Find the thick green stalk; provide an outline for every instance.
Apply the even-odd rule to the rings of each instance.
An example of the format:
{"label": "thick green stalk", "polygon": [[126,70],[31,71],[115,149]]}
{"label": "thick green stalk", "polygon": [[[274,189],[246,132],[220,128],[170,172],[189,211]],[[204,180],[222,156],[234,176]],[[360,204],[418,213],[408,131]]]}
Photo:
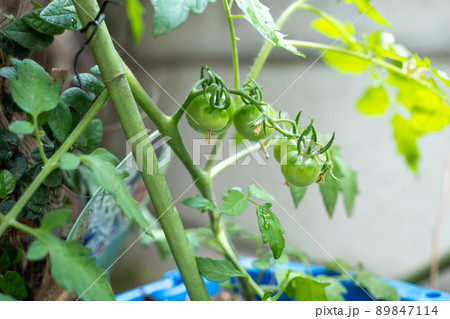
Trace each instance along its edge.
{"label": "thick green stalk", "polygon": [[47,162],[39,173],[21,196],[5,218],[6,223],[0,223],[0,237],[11,222],[15,220],[27,202],[51,172],[58,167],[61,158],[70,148],[75,142],[84,130],[94,118],[108,99],[108,94],[105,89],[98,98],[73,131],[51,158]]}
{"label": "thick green stalk", "polygon": [[[146,144],[145,152],[140,152],[139,145],[148,138],[146,128],[140,115],[121,63],[120,57],[115,49],[105,24],[102,23],[90,44],[91,49],[97,62],[107,89],[110,95],[126,137],[130,141],[141,135],[131,146],[132,151],[137,163],[150,164],[152,169],[151,173],[140,171],[153,204],[177,265],[187,289],[189,295],[192,300],[211,300],[198,270],[194,254],[191,248],[182,223],[175,206],[165,178],[158,168],[158,161],[151,144]],[[86,25],[93,20],[99,10],[96,0],[78,0],[73,2],[83,25]]]}

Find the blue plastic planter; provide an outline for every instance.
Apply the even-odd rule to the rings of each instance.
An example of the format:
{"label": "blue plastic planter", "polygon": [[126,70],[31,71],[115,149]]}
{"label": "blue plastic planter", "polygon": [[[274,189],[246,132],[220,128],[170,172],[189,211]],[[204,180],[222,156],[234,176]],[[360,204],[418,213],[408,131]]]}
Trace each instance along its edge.
{"label": "blue plastic planter", "polygon": [[[116,301],[143,301],[147,296],[155,300],[183,301],[188,299],[188,295],[180,274],[177,270],[173,270],[166,273],[163,279],[134,289],[120,294],[116,296]],[[407,301],[450,301],[450,294],[420,286],[400,281],[382,278],[391,286],[396,289],[402,300]],[[367,293],[359,287],[355,285],[353,281],[347,280],[341,282],[346,286],[348,293],[344,296],[347,301],[369,301],[373,299]],[[246,257],[242,257],[240,261],[254,279],[259,276],[259,270],[251,265],[255,258]],[[276,284],[274,267],[265,271],[260,280],[261,284],[271,285]],[[303,263],[295,262],[276,266],[280,267],[287,268],[292,270],[306,272],[306,268]],[[219,284],[205,279],[204,280],[209,293],[212,297],[220,291]],[[311,270],[314,276],[322,274],[330,275],[335,274],[322,266],[311,265]],[[290,300],[287,296],[283,295],[279,300]]]}

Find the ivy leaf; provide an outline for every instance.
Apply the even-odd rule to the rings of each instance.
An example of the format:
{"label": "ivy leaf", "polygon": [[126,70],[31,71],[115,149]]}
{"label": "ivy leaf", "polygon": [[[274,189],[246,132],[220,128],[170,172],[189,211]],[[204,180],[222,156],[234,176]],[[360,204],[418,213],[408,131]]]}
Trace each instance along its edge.
{"label": "ivy leaf", "polygon": [[30,200],[38,204],[44,205],[48,203],[49,201],[49,192],[48,188],[41,184],[31,197]]}
{"label": "ivy leaf", "polygon": [[279,28],[276,24],[271,15],[269,11],[269,8],[260,3],[258,0],[236,0],[236,3],[244,13],[244,18],[259,32],[261,36],[274,46],[283,48],[292,53],[299,56],[305,57],[305,55],[298,51],[295,47],[290,44],[284,39],[285,35],[281,33]]}
{"label": "ivy leaf", "polygon": [[[90,92],[94,93],[97,97],[98,96],[102,93],[105,88],[105,85],[96,77],[92,74],[88,73],[83,73],[79,75],[84,88]],[[74,76],[73,81],[79,85],[78,79]]]}
{"label": "ivy leaf", "polygon": [[345,301],[344,297],[342,296],[344,295],[348,292],[344,285],[338,280],[335,278],[324,275],[320,275],[315,277],[317,279],[323,282],[328,283],[329,283],[329,285],[325,287],[325,291],[326,299],[329,301]]}
{"label": "ivy leaf", "polygon": [[13,192],[16,186],[16,180],[12,174],[7,170],[5,169],[1,169],[0,172],[0,198],[3,199],[7,198],[7,196]]}
{"label": "ivy leaf", "polygon": [[27,121],[16,121],[11,124],[10,123],[9,130],[12,132],[19,135],[23,135],[30,134],[34,132],[34,128],[33,124]]}
{"label": "ivy leaf", "polygon": [[39,114],[51,110],[56,107],[60,100],[59,91],[60,83],[52,83],[52,79],[48,73],[37,63],[29,59],[28,59],[22,61],[14,60],[14,66],[18,74],[18,78],[9,78],[12,96],[15,103],[17,103],[22,110],[37,118]]}
{"label": "ivy leaf", "polygon": [[27,14],[22,18],[28,26],[35,30],[36,31],[45,35],[52,36],[61,34],[64,32],[64,28],[60,27],[54,25],[49,23],[40,17],[40,13],[41,13],[43,9],[37,9]]}
{"label": "ivy leaf", "polygon": [[380,24],[388,26],[391,26],[377,11],[370,3],[370,0],[346,0],[347,3],[355,3],[360,13],[364,14],[374,21]]}
{"label": "ivy leaf", "polygon": [[133,221],[145,232],[150,235],[151,235],[147,222],[138,206],[136,201],[131,196],[123,183],[123,173],[114,166],[119,161],[112,154],[105,149],[99,149],[96,150],[89,155],[80,156],[81,161],[87,164],[93,173],[98,183],[104,187],[105,191],[111,194],[116,202],[117,205],[128,218]]}
{"label": "ivy leaf", "polygon": [[257,206],[256,212],[258,220],[259,229],[261,233],[263,243],[268,243],[272,251],[274,258],[277,259],[280,257],[285,246],[285,240],[283,236],[286,233],[280,222],[278,218],[271,210],[272,204],[266,202],[265,204]]}
{"label": "ivy leaf", "polygon": [[[88,257],[90,249],[75,241],[66,242],[57,238],[46,231],[37,230],[40,231],[39,240],[46,247],[50,254],[50,260],[51,274],[58,285],[69,291],[74,292],[84,300],[114,300],[115,298],[110,285],[106,277],[106,273],[103,269],[96,265],[94,257]],[[41,254],[45,248],[39,248]]]}
{"label": "ivy leaf", "polygon": [[359,111],[366,115],[382,115],[386,111],[389,106],[389,97],[383,86],[373,86],[368,88],[365,92],[359,99],[357,102],[357,107]]}
{"label": "ivy leaf", "polygon": [[357,74],[367,70],[370,64],[370,60],[365,58],[354,56],[339,52],[328,50],[322,56],[322,58],[326,64],[340,72],[345,73],[353,73]]}
{"label": "ivy leaf", "polygon": [[372,295],[373,298],[377,300],[396,301],[400,301],[400,297],[395,289],[371,273],[366,271],[362,271],[355,275],[355,280]]}
{"label": "ivy leaf", "polygon": [[66,153],[61,157],[60,162],[60,168],[64,170],[73,170],[77,169],[80,163],[80,159],[75,155],[71,153]]}
{"label": "ivy leaf", "polygon": [[275,199],[273,196],[265,192],[257,187],[253,184],[248,187],[248,192],[249,196],[253,197],[266,201],[274,201]]}
{"label": "ivy leaf", "polygon": [[201,14],[209,3],[215,2],[215,0],[151,0],[154,10],[153,24],[152,27],[154,36],[157,37],[170,32],[180,26],[187,18],[189,13],[192,14]]}
{"label": "ivy leaf", "polygon": [[284,292],[289,298],[294,299],[294,298],[298,301],[327,301],[325,289],[330,283],[323,282],[309,275],[299,272],[289,272],[286,280],[289,280],[289,283]]}
{"label": "ivy leaf", "polygon": [[44,8],[40,14],[41,18],[50,23],[68,30],[78,30],[82,28],[82,24],[77,15],[76,10],[71,0],[54,0]]}
{"label": "ivy leaf", "polygon": [[298,187],[294,185],[290,185],[290,192],[294,202],[295,208],[298,208],[299,204],[303,198],[306,192],[307,188],[308,187]]}
{"label": "ivy leaf", "polygon": [[13,174],[16,180],[16,181],[20,179],[28,168],[28,161],[25,155],[18,153],[17,152],[9,162],[8,160],[8,167],[9,171]]}
{"label": "ivy leaf", "polygon": [[92,105],[92,98],[84,91],[79,88],[75,87],[73,87],[64,91],[62,95],[62,99],[69,105],[73,107],[80,113],[85,113],[89,110]]}
{"label": "ivy leaf", "polygon": [[70,209],[66,208],[61,208],[52,211],[46,214],[42,220],[41,224],[40,229],[45,230],[52,230],[61,227],[69,222],[72,216],[72,212]]}
{"label": "ivy leaf", "polygon": [[31,55],[33,52],[32,50],[25,48],[21,46],[17,43],[8,38],[6,35],[1,34],[0,37],[0,50],[1,50],[6,54],[22,59],[27,57]]}
{"label": "ivy leaf", "polygon": [[144,7],[139,0],[127,0],[127,13],[131,28],[133,39],[134,44],[140,43],[139,42],[142,37],[144,30],[144,19],[143,17],[146,11]]}
{"label": "ivy leaf", "polygon": [[6,294],[18,299],[25,299],[28,295],[24,280],[22,278],[17,272],[13,271],[7,271],[3,277],[0,277],[0,289]]}
{"label": "ivy leaf", "polygon": [[233,277],[244,277],[245,275],[233,265],[230,261],[226,260],[216,260],[209,258],[200,257],[196,257],[198,268],[201,274],[206,278],[211,281],[218,282],[223,282]]}
{"label": "ivy leaf", "polygon": [[247,197],[243,194],[241,190],[237,188],[232,189],[228,190],[228,194],[221,195],[224,201],[221,207],[221,212],[227,215],[233,216],[242,214],[246,210],[248,206],[248,202]]}
{"label": "ivy leaf", "polygon": [[73,145],[81,147],[84,152],[89,152],[93,150],[98,147],[101,142],[103,135],[103,127],[101,119],[95,119],[90,122],[86,128]]}
{"label": "ivy leaf", "polygon": [[340,183],[331,176],[328,171],[325,175],[325,179],[324,183],[319,183],[319,187],[325,207],[330,218],[332,218],[337,201],[338,195],[340,188]]}
{"label": "ivy leaf", "polygon": [[64,102],[59,102],[56,107],[52,110],[47,122],[52,131],[54,137],[61,143],[65,141],[69,135],[71,130],[72,116],[69,108]]}
{"label": "ivy leaf", "polygon": [[200,210],[202,212],[208,211],[213,209],[213,206],[209,200],[201,196],[197,196],[193,198],[188,198],[181,201],[182,204],[189,207]]}
{"label": "ivy leaf", "polygon": [[21,46],[27,49],[34,51],[38,51],[43,50],[50,46],[53,41],[53,37],[46,35],[37,32],[27,25],[23,19],[17,19],[2,29],[2,33],[6,34],[9,38],[11,40],[15,42]]}

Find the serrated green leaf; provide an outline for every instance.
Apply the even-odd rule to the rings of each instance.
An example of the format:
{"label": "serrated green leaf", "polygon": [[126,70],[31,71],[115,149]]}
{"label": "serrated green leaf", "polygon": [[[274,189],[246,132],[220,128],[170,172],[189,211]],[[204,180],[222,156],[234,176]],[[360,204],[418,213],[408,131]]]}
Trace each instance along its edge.
{"label": "serrated green leaf", "polygon": [[215,0],[150,0],[154,8],[153,26],[152,24],[153,31],[153,35],[157,37],[170,32],[180,26],[187,18],[189,14],[201,14],[209,3],[215,2]]}
{"label": "serrated green leaf", "polygon": [[381,280],[371,273],[366,271],[363,271],[355,275],[355,279],[358,283],[360,285],[368,291],[374,299],[378,300],[395,301],[400,301],[400,297],[397,292],[393,287],[389,286],[389,284]]}
{"label": "serrated green leaf", "polygon": [[80,156],[81,161],[87,164],[93,173],[98,183],[104,187],[105,191],[111,194],[116,202],[117,205],[128,218],[133,221],[145,232],[150,235],[151,233],[147,222],[138,206],[136,201],[130,195],[122,181],[123,175],[114,165],[111,161],[111,158],[116,158],[105,149],[97,149],[89,155]]}
{"label": "serrated green leaf", "polygon": [[223,282],[233,277],[244,277],[245,275],[234,266],[230,261],[226,260],[214,260],[210,258],[196,257],[198,268],[201,274],[206,278],[211,281],[218,282]]}
{"label": "serrated green leaf", "polygon": [[338,195],[340,188],[340,183],[333,178],[328,171],[325,175],[325,179],[324,183],[320,183],[319,186],[320,192],[329,217],[332,218],[334,213],[334,211],[337,201]]}
{"label": "serrated green leaf", "polygon": [[85,113],[89,110],[92,105],[92,98],[84,91],[79,88],[75,87],[71,88],[70,88],[63,92],[62,97],[63,100],[69,105],[73,107],[80,113]]}
{"label": "serrated green leaf", "polygon": [[107,279],[107,274],[103,269],[96,265],[94,257],[88,257],[90,249],[75,241],[66,242],[59,239],[49,233],[38,230],[40,233],[39,239],[46,247],[50,254],[50,260],[51,276],[55,279],[56,283],[68,291],[75,292],[82,300],[115,300],[114,295]]}
{"label": "serrated green leaf", "polygon": [[322,56],[322,58],[326,64],[335,69],[343,73],[353,73],[357,74],[367,70],[370,64],[370,60],[335,51],[327,50]]}
{"label": "serrated green leaf", "polygon": [[5,78],[17,77],[17,72],[14,67],[4,67],[0,69],[0,76],[4,77]]}
{"label": "serrated green leaf", "polygon": [[221,195],[224,201],[221,207],[221,212],[227,215],[233,216],[242,214],[246,210],[248,206],[248,201],[246,196],[242,192],[242,191],[236,188],[228,190],[228,194]]}
{"label": "serrated green leaf", "polygon": [[98,147],[102,140],[103,136],[103,127],[102,123],[100,119],[93,119],[89,124],[83,132],[76,141],[74,145],[81,147],[84,152],[89,152],[93,150]]}
{"label": "serrated green leaf", "polygon": [[[90,92],[94,93],[97,97],[98,96],[102,93],[105,88],[105,85],[96,77],[92,74],[88,73],[83,73],[79,75],[84,88]],[[74,76],[74,78],[73,79],[75,83],[79,85],[78,79]]]}
{"label": "serrated green leaf", "polygon": [[182,204],[189,207],[200,210],[202,212],[208,211],[213,209],[213,206],[209,200],[199,195],[193,198],[188,198],[181,201]]}
{"label": "serrated green leaf", "polygon": [[260,189],[255,185],[253,184],[248,187],[248,192],[249,196],[253,197],[266,201],[272,201],[276,199],[271,195]]}
{"label": "serrated green leaf", "polygon": [[354,2],[360,13],[364,14],[374,21],[378,23],[383,25],[390,26],[390,25],[377,11],[370,2],[370,0],[346,0],[347,4],[348,3]]}
{"label": "serrated green leaf", "polygon": [[24,280],[22,278],[17,272],[13,271],[7,271],[3,277],[0,277],[0,289],[6,294],[18,299],[25,299],[28,295]]}
{"label": "serrated green leaf", "polygon": [[5,169],[1,169],[0,172],[0,198],[5,199],[10,194],[14,191],[16,184],[16,180],[12,174],[7,170]]}
{"label": "serrated green leaf", "polygon": [[42,242],[38,240],[35,240],[29,247],[27,253],[27,259],[30,261],[36,261],[41,260],[46,257],[49,251],[47,246]]}
{"label": "serrated green leaf", "polygon": [[330,301],[345,301],[344,297],[342,296],[344,295],[348,292],[344,285],[338,280],[336,278],[325,276],[327,275],[321,275],[314,277],[322,282],[329,283],[329,285],[325,287],[326,300]]}
{"label": "serrated green leaf", "polygon": [[419,152],[416,141],[419,136],[418,132],[414,130],[406,119],[399,115],[395,115],[392,120],[393,132],[393,137],[396,142],[397,146],[397,151],[404,156],[410,168],[413,172],[417,171],[418,162],[420,157]]}
{"label": "serrated green leaf", "polygon": [[359,111],[366,115],[382,115],[386,111],[389,106],[389,97],[386,91],[383,86],[370,86],[365,92],[357,101],[357,107]]}
{"label": "serrated green leaf", "polygon": [[64,102],[59,102],[56,107],[52,110],[47,122],[52,131],[54,137],[61,143],[65,141],[69,135],[71,130],[72,116],[69,108]]}
{"label": "serrated green leaf", "polygon": [[289,283],[284,292],[289,298],[294,299],[294,298],[298,301],[327,301],[325,289],[330,283],[323,282],[309,275],[299,272],[289,272],[288,277]]}
{"label": "serrated green leaf", "polygon": [[335,39],[340,39],[349,41],[349,37],[354,34],[354,27],[350,24],[345,24],[341,22],[335,18],[329,15],[327,15],[322,17],[311,22],[310,26],[318,32],[328,37]]}
{"label": "serrated green leaf", "polygon": [[41,18],[50,23],[57,26],[70,30],[78,30],[82,28],[82,24],[77,15],[76,10],[71,0],[55,0],[48,4],[40,14]]}
{"label": "serrated green leaf", "polygon": [[77,169],[80,163],[80,159],[75,155],[71,153],[66,153],[61,157],[60,162],[60,168],[64,170],[73,170]]}
{"label": "serrated green leaf", "polygon": [[2,33],[8,36],[10,40],[14,41],[22,47],[34,51],[38,51],[43,50],[50,46],[53,41],[53,37],[51,36],[45,35],[36,31],[27,25],[23,19],[17,19],[2,29]]}
{"label": "serrated green leaf", "polygon": [[298,51],[295,47],[290,44],[284,39],[285,35],[281,33],[279,28],[276,24],[271,15],[269,11],[269,8],[260,3],[258,0],[236,0],[236,3],[244,13],[244,18],[259,32],[261,36],[274,46],[283,48],[292,53],[299,56],[306,57],[302,53]]}
{"label": "serrated green leaf", "polygon": [[299,204],[303,198],[306,192],[307,188],[308,187],[298,187],[294,185],[290,185],[290,192],[294,202],[295,208],[298,208]]}
{"label": "serrated green leaf", "polygon": [[9,127],[9,130],[14,133],[19,135],[23,135],[30,134],[34,132],[34,128],[33,124],[27,121],[16,121],[12,123],[11,123]]}
{"label": "serrated green leaf", "polygon": [[45,230],[52,230],[61,227],[69,222],[72,216],[72,212],[70,209],[66,208],[61,208],[54,210],[46,214],[42,220],[40,227],[40,229]]}
{"label": "serrated green leaf", "polygon": [[145,25],[144,22],[144,15],[146,11],[144,7],[139,0],[127,0],[127,13],[131,28],[133,39],[133,43],[136,44],[141,40],[144,30]]}
{"label": "serrated green leaf", "polygon": [[60,83],[52,83],[52,80],[49,74],[37,63],[31,60],[28,59],[21,61],[16,60],[14,66],[18,74],[18,78],[9,78],[13,100],[24,111],[37,118],[41,113],[52,110],[57,105],[60,100],[59,91]]}
{"label": "serrated green leaf", "polygon": [[271,210],[272,204],[266,202],[265,204],[257,206],[256,212],[258,220],[259,229],[261,233],[263,243],[269,243],[272,252],[275,259],[277,259],[280,257],[285,246],[285,240],[283,234],[285,234],[285,231],[280,222],[278,218]]}
{"label": "serrated green leaf", "polygon": [[64,32],[64,28],[60,27],[54,25],[49,23],[40,17],[40,13],[41,13],[43,9],[38,9],[29,13],[22,17],[26,24],[30,27],[36,31],[45,35],[52,36],[61,34]]}

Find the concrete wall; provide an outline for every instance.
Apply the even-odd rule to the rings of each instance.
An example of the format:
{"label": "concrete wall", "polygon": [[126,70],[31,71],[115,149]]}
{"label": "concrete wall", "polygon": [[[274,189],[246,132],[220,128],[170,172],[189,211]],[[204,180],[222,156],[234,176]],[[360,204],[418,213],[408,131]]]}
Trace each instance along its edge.
{"label": "concrete wall", "polygon": [[[317,186],[310,187],[299,208],[295,210],[287,187],[283,186],[283,179],[276,162],[271,158],[266,166],[251,165],[233,167],[215,181],[217,198],[230,187],[254,184],[253,178],[277,198],[282,207],[274,205],[274,209],[285,228],[287,244],[299,247],[310,255],[312,262],[321,263],[339,257],[352,263],[363,262],[366,268],[384,276],[401,277],[429,260],[433,222],[439,206],[443,168],[450,140],[450,130],[426,136],[419,141],[421,156],[418,176],[414,176],[408,169],[402,157],[397,154],[390,124],[391,111],[384,117],[375,119],[362,116],[355,109],[355,100],[369,83],[369,78],[365,75],[357,77],[338,74],[319,62],[311,66],[318,56],[314,51],[306,51],[308,59],[301,59],[279,49],[274,51],[258,81],[263,86],[266,102],[277,101],[273,106],[293,114],[302,108],[303,114],[313,116],[318,129],[325,133],[336,132],[336,144],[340,146],[346,159],[357,172],[360,191],[356,201],[354,217],[346,218],[341,197],[334,218],[330,220],[321,201]],[[201,65],[208,64],[231,85],[232,81],[232,69],[227,26],[222,7],[220,1],[207,7],[206,14],[192,17],[179,29],[158,39],[154,39],[149,28],[142,43],[136,48],[130,47],[130,35],[123,17],[109,19],[113,35],[117,40],[143,68],[136,65],[131,58],[123,54],[146,88],[167,112],[174,112],[186,96],[191,86],[198,78]],[[450,5],[447,0],[378,0],[375,7],[391,22],[397,40],[421,56],[429,56],[433,65],[450,73],[450,20],[448,16]],[[154,249],[144,251],[141,247],[136,247],[119,262],[113,279],[119,291],[159,278],[173,263],[160,263]],[[237,21],[242,75],[243,79],[263,41],[246,21]],[[357,35],[380,27],[364,16],[360,20],[354,7],[330,1],[316,1],[317,5],[344,20],[355,21]],[[331,43],[327,40],[307,27],[313,16],[305,11],[294,15],[283,30],[291,38]],[[168,174],[168,181],[175,199],[192,183],[182,164],[175,160]],[[206,216],[176,204],[187,227],[207,224]],[[253,231],[258,232],[255,213],[250,209],[235,220]],[[107,144],[123,154],[125,146],[117,140],[122,137],[120,131],[110,130]],[[446,219],[443,227],[441,251],[450,250],[450,220]],[[271,8],[273,16],[278,16],[282,9],[293,1],[262,1]],[[187,141],[197,136],[183,119],[182,131]],[[251,247],[242,244],[237,248],[242,255],[252,255]],[[197,193],[192,188],[185,196],[193,196]],[[104,115],[114,121],[108,111],[103,111]],[[127,277],[125,284],[120,278],[125,273]],[[147,22],[152,22],[150,7]],[[450,290],[450,285],[444,285],[440,288]]]}

